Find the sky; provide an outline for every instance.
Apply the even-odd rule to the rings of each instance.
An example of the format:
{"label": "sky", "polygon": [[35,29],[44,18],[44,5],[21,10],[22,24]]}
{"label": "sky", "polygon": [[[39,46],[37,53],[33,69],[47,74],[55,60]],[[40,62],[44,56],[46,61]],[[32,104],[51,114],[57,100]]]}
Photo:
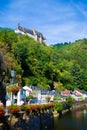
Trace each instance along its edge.
{"label": "sky", "polygon": [[46,39],[46,44],[49,45],[66,42],[73,42],[80,39],[87,38],[87,0],[0,0],[0,27],[5,27],[15,29],[16,29],[19,22],[21,26],[31,29],[34,29],[43,34]]}

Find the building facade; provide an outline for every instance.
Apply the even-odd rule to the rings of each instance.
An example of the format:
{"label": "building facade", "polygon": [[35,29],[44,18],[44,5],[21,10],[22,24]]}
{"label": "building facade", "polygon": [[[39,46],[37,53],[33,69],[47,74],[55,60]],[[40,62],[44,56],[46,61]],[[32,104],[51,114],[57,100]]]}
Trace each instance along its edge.
{"label": "building facade", "polygon": [[24,35],[25,34],[32,38],[36,39],[35,40],[40,42],[41,43],[46,43],[46,39],[43,35],[43,34],[39,32],[34,29],[31,29],[33,30],[20,26],[20,24],[18,24],[18,26],[16,30],[15,29],[15,33]]}

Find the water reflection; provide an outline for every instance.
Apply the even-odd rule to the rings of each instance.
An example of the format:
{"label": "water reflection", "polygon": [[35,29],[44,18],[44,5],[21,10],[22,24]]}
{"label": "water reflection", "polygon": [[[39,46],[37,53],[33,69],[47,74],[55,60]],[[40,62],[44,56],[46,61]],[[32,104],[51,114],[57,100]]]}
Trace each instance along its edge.
{"label": "water reflection", "polygon": [[87,130],[87,110],[85,109],[81,110],[79,110],[68,113],[67,113],[62,117],[58,119],[56,116],[54,123],[55,122],[54,126],[54,130]]}

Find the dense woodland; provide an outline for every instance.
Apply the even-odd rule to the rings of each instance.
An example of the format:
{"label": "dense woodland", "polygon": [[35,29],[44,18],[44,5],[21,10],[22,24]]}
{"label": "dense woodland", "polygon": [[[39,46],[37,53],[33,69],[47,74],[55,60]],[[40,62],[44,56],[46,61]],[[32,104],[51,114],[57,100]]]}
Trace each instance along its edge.
{"label": "dense woodland", "polygon": [[67,88],[68,89],[72,89],[72,90],[76,88],[80,89],[85,90],[87,91],[87,39],[78,40],[73,43],[64,43],[52,45],[48,46],[43,43],[40,43],[29,37],[25,35],[19,35],[14,32],[14,30],[5,28],[0,28],[0,51],[3,54],[6,65],[4,81],[5,85],[11,82],[11,77],[10,73],[13,68],[16,71],[15,82],[18,82],[22,86],[26,85],[30,85],[37,86],[44,89],[55,89],[59,90],[59,91]]}

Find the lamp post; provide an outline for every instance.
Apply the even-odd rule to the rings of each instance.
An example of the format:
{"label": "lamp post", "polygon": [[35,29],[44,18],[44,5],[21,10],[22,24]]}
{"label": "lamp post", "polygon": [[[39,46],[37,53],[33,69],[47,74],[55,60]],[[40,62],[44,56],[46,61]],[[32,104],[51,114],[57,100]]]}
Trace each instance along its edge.
{"label": "lamp post", "polygon": [[[11,77],[12,79],[11,84],[14,84],[14,80],[16,73],[14,69],[12,69],[11,72]],[[11,103],[14,104],[14,100],[12,92],[11,93]]]}
{"label": "lamp post", "polygon": [[14,78],[16,74],[16,73],[14,69],[12,69],[11,72],[12,81],[11,84],[14,84]]}

